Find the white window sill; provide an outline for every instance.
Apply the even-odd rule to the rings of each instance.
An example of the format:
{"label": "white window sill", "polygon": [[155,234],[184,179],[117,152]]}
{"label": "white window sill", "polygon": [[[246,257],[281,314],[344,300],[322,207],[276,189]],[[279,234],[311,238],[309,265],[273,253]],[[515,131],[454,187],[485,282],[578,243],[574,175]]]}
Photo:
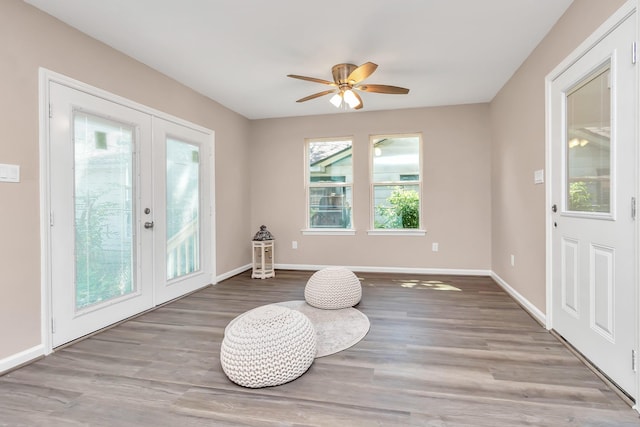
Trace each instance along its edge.
{"label": "white window sill", "polygon": [[356,235],[356,229],[332,228],[313,228],[311,229],[302,229],[301,231],[303,235],[327,235],[331,236],[346,235]]}
{"label": "white window sill", "polygon": [[418,229],[375,229],[373,230],[368,230],[367,233],[369,235],[380,236],[385,235],[390,236],[388,235],[399,236],[425,236],[427,232],[426,230]]}

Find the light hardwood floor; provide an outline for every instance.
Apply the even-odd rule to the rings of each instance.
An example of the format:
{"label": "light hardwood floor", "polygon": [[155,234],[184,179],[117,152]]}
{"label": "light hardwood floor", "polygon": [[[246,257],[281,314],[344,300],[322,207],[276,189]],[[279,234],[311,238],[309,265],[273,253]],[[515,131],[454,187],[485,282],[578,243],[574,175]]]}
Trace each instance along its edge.
{"label": "light hardwood floor", "polygon": [[311,272],[278,271],[276,279],[251,280],[248,272],[205,289],[60,350],[39,361],[0,377],[0,426],[276,426],[622,426],[640,425],[638,415],[568,350],[515,303],[491,278],[360,273],[364,296],[358,308],[370,318],[371,328],[364,340],[348,350],[316,360],[308,372],[295,381],[278,387],[250,390],[231,383],[220,369],[219,351],[225,325],[237,315],[256,306],[281,301],[304,299],[304,286]]}

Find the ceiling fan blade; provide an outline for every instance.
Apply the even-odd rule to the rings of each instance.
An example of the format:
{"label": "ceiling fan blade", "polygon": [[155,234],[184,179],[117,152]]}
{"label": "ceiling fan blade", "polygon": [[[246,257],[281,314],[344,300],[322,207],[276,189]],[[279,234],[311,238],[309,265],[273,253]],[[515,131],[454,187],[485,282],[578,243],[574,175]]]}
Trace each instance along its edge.
{"label": "ceiling fan blade", "polygon": [[346,80],[351,84],[355,84],[367,78],[377,69],[378,65],[372,62],[368,62],[361,65],[351,72]]}
{"label": "ceiling fan blade", "polygon": [[306,97],[300,99],[295,102],[299,102],[297,103],[303,102],[320,97],[329,94],[334,93],[337,91],[334,89],[330,89],[332,90],[328,90],[313,94]]}
{"label": "ceiling fan blade", "polygon": [[360,85],[353,88],[365,92],[371,92],[389,94],[405,94],[409,93],[409,89],[396,86],[385,85],[375,84],[370,84],[366,85]]}
{"label": "ceiling fan blade", "polygon": [[358,110],[359,110],[363,108],[363,101],[361,97],[355,92],[353,92],[353,93],[360,103],[358,103],[360,104],[353,109]]}
{"label": "ceiling fan blade", "polygon": [[297,75],[289,74],[291,75],[287,75],[287,77],[304,80],[333,86],[336,86],[336,83],[321,79],[310,77]]}

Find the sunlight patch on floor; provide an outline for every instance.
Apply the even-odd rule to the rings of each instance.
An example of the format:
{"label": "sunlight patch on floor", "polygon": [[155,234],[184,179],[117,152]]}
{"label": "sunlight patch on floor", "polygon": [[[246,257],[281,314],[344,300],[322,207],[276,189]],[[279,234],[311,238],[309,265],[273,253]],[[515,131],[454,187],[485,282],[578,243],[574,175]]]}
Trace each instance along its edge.
{"label": "sunlight patch on floor", "polygon": [[440,281],[434,280],[430,281],[418,280],[397,280],[401,285],[401,286],[405,288],[420,289],[435,290],[440,291],[460,291],[462,290],[450,284]]}

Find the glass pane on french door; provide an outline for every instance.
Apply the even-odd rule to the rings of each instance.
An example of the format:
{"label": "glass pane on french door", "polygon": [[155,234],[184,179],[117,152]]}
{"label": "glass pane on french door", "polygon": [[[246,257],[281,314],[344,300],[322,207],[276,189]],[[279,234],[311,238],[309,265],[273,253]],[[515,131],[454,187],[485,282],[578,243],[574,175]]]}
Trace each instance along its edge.
{"label": "glass pane on french door", "polygon": [[134,201],[134,128],[125,124],[76,110],[73,116],[75,214],[75,307],[77,311],[126,295],[136,291],[135,272],[135,235],[133,227]]}
{"label": "glass pane on french door", "polygon": [[171,280],[200,271],[200,147],[196,145],[170,137],[166,141],[166,256],[167,263],[166,268],[167,280]]}

